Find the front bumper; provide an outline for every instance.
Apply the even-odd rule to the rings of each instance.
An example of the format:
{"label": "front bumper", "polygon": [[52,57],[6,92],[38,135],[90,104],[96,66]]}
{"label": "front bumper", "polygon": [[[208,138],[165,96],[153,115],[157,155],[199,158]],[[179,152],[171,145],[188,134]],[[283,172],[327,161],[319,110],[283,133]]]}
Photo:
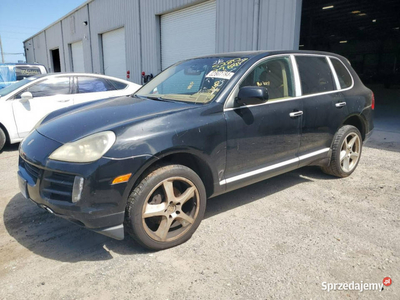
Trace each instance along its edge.
{"label": "front bumper", "polygon": [[[69,163],[49,160],[48,156],[62,144],[45,137],[35,131],[24,140],[20,147],[20,154],[18,172],[21,192],[40,207],[56,215],[66,219],[76,224],[117,239],[124,239],[123,225],[126,202],[130,192],[130,182],[115,185],[111,184],[112,180],[119,175],[131,173],[139,168],[142,162],[136,159],[119,161],[104,158],[92,163]],[[74,192],[74,181],[76,177],[84,178],[80,193],[80,200],[75,203],[71,200]]]}

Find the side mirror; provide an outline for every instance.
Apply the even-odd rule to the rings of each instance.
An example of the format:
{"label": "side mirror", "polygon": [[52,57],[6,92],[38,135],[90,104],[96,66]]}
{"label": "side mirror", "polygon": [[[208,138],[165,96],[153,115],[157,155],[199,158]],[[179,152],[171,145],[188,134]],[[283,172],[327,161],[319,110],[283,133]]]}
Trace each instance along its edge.
{"label": "side mirror", "polygon": [[25,92],[21,94],[21,99],[19,100],[23,103],[28,102],[31,98],[32,100],[33,96],[31,92]]}
{"label": "side mirror", "polygon": [[260,104],[266,102],[268,99],[268,92],[266,88],[264,87],[250,86],[246,86],[241,88],[240,89],[238,95],[236,99],[236,103],[240,106],[245,105],[249,105]]}

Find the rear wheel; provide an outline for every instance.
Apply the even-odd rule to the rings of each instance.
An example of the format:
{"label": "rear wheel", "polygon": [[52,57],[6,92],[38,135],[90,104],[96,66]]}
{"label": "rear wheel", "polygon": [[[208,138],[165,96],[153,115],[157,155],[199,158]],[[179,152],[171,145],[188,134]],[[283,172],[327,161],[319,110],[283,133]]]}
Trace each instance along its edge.
{"label": "rear wheel", "polygon": [[0,151],[2,150],[6,142],[6,137],[5,133],[2,129],[1,127],[0,129]]}
{"label": "rear wheel", "polygon": [[141,244],[149,249],[158,250],[169,248],[185,242],[191,237],[199,225],[204,215],[206,204],[206,194],[203,182],[193,170],[181,165],[167,165],[169,166],[161,167],[147,175],[133,191],[128,200],[125,217],[125,225],[130,235]]}
{"label": "rear wheel", "polygon": [[362,139],[361,135],[359,131],[356,127],[349,125],[345,125],[339,129],[334,138],[334,141],[332,147],[332,154],[331,161],[329,166],[322,167],[322,170],[326,173],[338,177],[346,177],[353,173],[357,166],[359,162],[361,156],[362,148]]}

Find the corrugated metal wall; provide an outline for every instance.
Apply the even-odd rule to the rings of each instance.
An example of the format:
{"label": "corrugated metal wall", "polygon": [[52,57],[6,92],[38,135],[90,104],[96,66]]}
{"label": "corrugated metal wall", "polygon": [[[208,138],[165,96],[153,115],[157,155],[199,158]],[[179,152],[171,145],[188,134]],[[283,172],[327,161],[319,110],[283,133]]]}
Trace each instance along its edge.
{"label": "corrugated metal wall", "polygon": [[[88,19],[88,9],[87,5],[86,5],[63,20],[62,21],[62,34],[65,56],[65,63],[67,72],[72,72],[72,61],[70,44],[75,42],[82,41],[83,50],[84,54],[84,62],[85,72],[93,72],[92,66],[90,36],[90,32]],[[88,22],[86,26],[82,23]]]}
{"label": "corrugated metal wall", "polygon": [[33,39],[28,39],[24,44],[24,49],[26,57],[26,61],[32,63],[35,61],[34,54],[34,52]]}
{"label": "corrugated metal wall", "polygon": [[48,68],[50,72],[53,72],[52,67],[52,59],[49,51],[54,49],[59,48],[61,67],[61,71],[64,72],[66,71],[65,57],[65,53],[63,52],[67,49],[64,49],[62,42],[62,36],[61,23],[58,23],[53,26],[45,30],[47,46],[45,47],[47,55],[48,64],[49,68]]}
{"label": "corrugated metal wall", "polygon": [[[192,5],[203,2],[204,0],[94,0],[81,7],[81,8],[46,30],[46,40],[43,32],[32,38],[35,50],[34,56],[27,50],[27,61],[44,63],[47,67],[51,66],[49,50],[55,47],[60,47],[60,53],[62,70],[71,71],[71,61],[69,44],[81,40],[83,41],[85,68],[86,72],[102,73],[102,55],[101,34],[118,28],[125,27],[126,55],[127,69],[131,74],[130,80],[139,83],[141,79],[141,72],[157,74],[161,71],[160,15]],[[215,52],[229,52],[233,51],[266,49],[270,50],[283,49],[297,49],[299,40],[301,11],[302,0],[217,0],[216,45]],[[27,44],[32,41],[28,39],[25,43],[25,48],[33,48]],[[87,26],[82,25],[84,21],[88,22]],[[58,34],[62,26],[62,35]]]}
{"label": "corrugated metal wall", "polygon": [[181,9],[188,6],[205,1],[191,0],[140,0],[141,24],[141,38],[142,44],[141,49],[142,53],[142,70],[146,72],[147,74],[152,73],[155,75],[161,71],[161,55],[160,24],[160,15],[174,10]]}
{"label": "corrugated metal wall", "polygon": [[140,51],[139,9],[138,0],[119,0],[115,1],[101,0],[97,0],[89,3],[90,26],[92,41],[92,49],[94,72],[98,73],[102,73],[102,65],[101,34],[118,28],[125,27],[126,58],[127,68],[131,73],[131,80],[140,83],[141,76],[140,74],[141,70],[140,66],[141,62]]}
{"label": "corrugated metal wall", "polygon": [[254,45],[254,41],[257,37],[253,35],[254,30],[257,30],[258,23],[254,24],[254,13],[258,1],[252,0],[219,0],[217,4],[216,45],[216,52],[228,52],[246,50],[258,50]]}
{"label": "corrugated metal wall", "polygon": [[264,0],[260,2],[259,34],[259,40],[258,49],[298,49],[299,41],[301,6],[301,1],[289,0]]}
{"label": "corrugated metal wall", "polygon": [[42,32],[37,35],[33,37],[33,42],[35,62],[48,66],[48,60],[47,56],[46,43],[45,34],[46,33]]}

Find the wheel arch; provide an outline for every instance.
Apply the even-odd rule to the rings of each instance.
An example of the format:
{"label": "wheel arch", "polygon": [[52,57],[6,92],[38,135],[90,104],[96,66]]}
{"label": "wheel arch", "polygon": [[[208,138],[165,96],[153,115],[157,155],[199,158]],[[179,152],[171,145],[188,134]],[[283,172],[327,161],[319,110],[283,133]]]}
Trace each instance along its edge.
{"label": "wheel arch", "polygon": [[345,119],[343,123],[342,122],[342,126],[347,125],[351,125],[355,127],[360,131],[362,138],[363,142],[365,140],[366,132],[366,124],[361,115],[354,114]]}
{"label": "wheel arch", "polygon": [[1,123],[0,122],[0,127],[3,131],[5,133],[6,139],[6,144],[11,142],[10,137],[8,131],[5,126]]}
{"label": "wheel arch", "polygon": [[214,177],[211,166],[202,158],[198,155],[192,153],[175,151],[176,152],[170,152],[159,155],[154,156],[136,173],[129,192],[130,193],[142,180],[148,174],[154,170],[164,165],[171,164],[178,164],[183,165],[191,169],[199,176],[203,183],[205,187],[206,191],[208,197],[214,193]]}

